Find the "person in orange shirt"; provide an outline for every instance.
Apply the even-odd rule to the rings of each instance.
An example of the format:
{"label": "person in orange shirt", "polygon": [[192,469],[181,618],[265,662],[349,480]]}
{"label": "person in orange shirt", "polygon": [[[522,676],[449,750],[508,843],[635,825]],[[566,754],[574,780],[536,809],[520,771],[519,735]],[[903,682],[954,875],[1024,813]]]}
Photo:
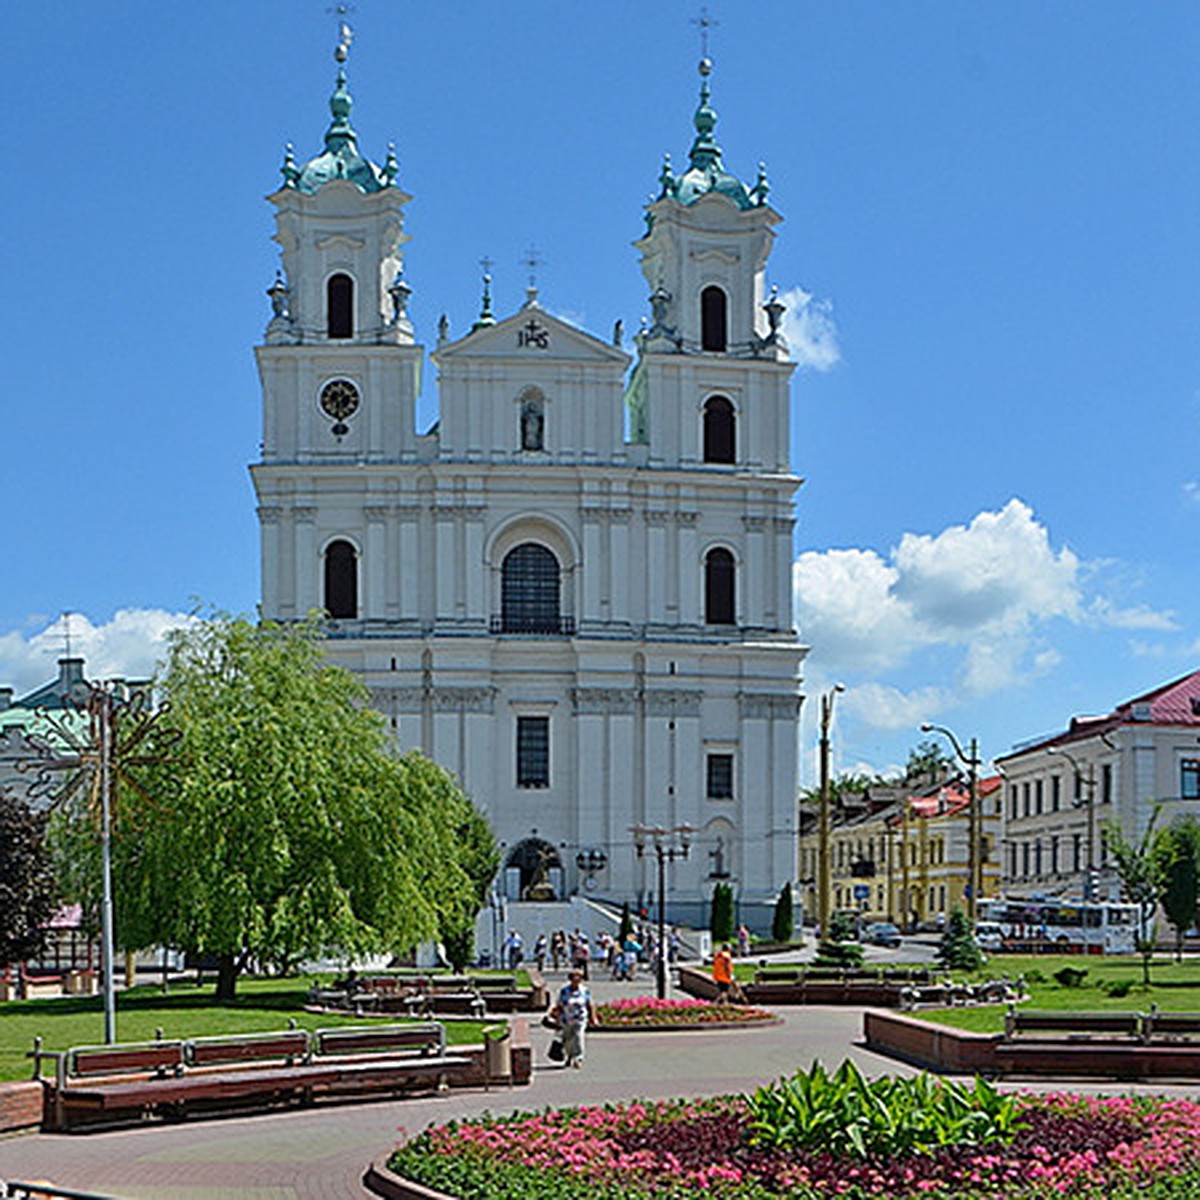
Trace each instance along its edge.
{"label": "person in orange shirt", "polygon": [[730,944],[724,943],[714,955],[712,965],[712,976],[717,988],[717,996],[718,1002],[727,1002],[730,997],[730,992],[734,982],[733,961]]}

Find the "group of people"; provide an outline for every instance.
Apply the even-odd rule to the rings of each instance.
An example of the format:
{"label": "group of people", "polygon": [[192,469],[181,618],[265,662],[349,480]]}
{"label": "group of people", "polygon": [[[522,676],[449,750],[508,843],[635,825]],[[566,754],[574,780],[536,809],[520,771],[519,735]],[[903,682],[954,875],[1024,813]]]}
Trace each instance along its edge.
{"label": "group of people", "polygon": [[[658,940],[654,931],[648,927],[640,933],[631,929],[623,939],[602,931],[593,938],[577,927],[570,935],[560,929],[547,936],[544,932],[539,933],[532,949],[532,960],[539,972],[544,972],[548,965],[554,972],[566,968],[579,971],[584,979],[588,979],[592,969],[602,965],[614,980],[634,980],[640,963],[655,968],[658,960]],[[516,970],[525,960],[524,939],[518,930],[511,929],[504,943],[504,960],[509,970]],[[671,928],[666,937],[668,962],[675,963],[680,959],[682,944],[678,929]]]}

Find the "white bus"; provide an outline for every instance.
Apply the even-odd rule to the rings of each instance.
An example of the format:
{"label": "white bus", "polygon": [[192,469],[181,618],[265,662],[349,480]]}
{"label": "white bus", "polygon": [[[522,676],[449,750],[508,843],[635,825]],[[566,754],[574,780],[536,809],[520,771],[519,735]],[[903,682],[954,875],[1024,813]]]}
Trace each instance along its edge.
{"label": "white bus", "polygon": [[1128,903],[1031,899],[981,899],[978,906],[978,921],[997,924],[1002,932],[1004,950],[1021,953],[1039,953],[1131,954],[1135,952],[1139,918],[1138,905]]}

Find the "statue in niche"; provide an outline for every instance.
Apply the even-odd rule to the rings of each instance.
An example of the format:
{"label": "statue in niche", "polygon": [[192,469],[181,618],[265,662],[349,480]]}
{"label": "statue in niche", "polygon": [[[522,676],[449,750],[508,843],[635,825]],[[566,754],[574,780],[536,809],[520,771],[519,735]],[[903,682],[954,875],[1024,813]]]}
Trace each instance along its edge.
{"label": "statue in niche", "polygon": [[713,862],[713,866],[709,877],[713,879],[723,879],[729,877],[729,872],[725,866],[725,854],[723,838],[718,836],[716,848],[708,853]]}
{"label": "statue in niche", "polygon": [[552,901],[556,899],[555,890],[550,881],[550,869],[554,856],[552,851],[542,847],[538,852],[538,861],[529,884],[523,891],[522,899],[528,901]]}
{"label": "statue in niche", "polygon": [[540,451],[544,449],[544,415],[540,400],[529,399],[523,403],[521,415],[521,446],[524,451]]}

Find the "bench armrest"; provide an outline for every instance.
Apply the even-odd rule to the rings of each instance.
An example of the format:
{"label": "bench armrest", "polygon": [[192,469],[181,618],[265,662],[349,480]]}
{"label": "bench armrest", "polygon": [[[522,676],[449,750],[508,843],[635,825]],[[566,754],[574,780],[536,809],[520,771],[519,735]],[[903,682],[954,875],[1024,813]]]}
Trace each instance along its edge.
{"label": "bench armrest", "polygon": [[44,1050],[42,1037],[35,1037],[32,1051],[27,1052],[25,1056],[34,1060],[33,1071],[33,1079],[40,1080],[44,1078],[42,1074],[41,1066],[43,1058],[55,1064],[55,1071],[54,1075],[56,1084],[60,1089],[65,1085],[65,1069],[67,1053],[63,1051]]}

